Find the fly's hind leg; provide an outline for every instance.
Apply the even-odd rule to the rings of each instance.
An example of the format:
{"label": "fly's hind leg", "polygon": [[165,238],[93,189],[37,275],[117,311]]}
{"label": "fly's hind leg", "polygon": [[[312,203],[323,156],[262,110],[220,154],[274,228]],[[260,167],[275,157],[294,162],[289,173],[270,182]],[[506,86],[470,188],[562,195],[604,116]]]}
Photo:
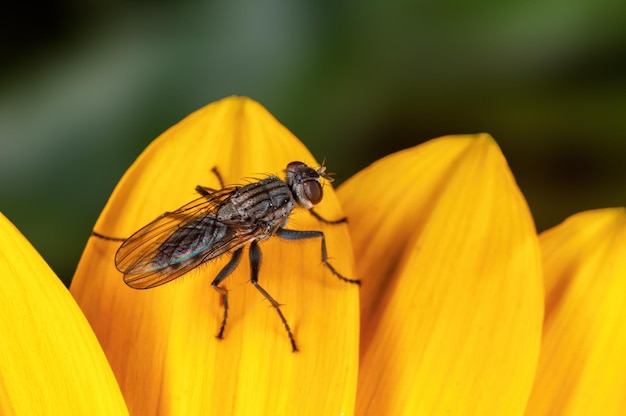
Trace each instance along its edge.
{"label": "fly's hind leg", "polygon": [[220,283],[229,275],[230,275],[239,264],[242,252],[242,248],[238,248],[233,254],[229,262],[225,265],[212,282],[211,285],[220,295],[224,310],[222,322],[218,333],[217,338],[223,339],[223,335],[228,317],[228,293],[226,288],[219,286]]}
{"label": "fly's hind leg", "polygon": [[348,278],[339,273],[331,264],[328,259],[325,236],[323,232],[319,231],[304,231],[279,228],[276,233],[277,236],[286,240],[300,240],[316,238],[321,238],[321,255],[322,263],[339,279],[346,282],[359,285],[361,284],[361,280]]}
{"label": "fly's hind leg", "polygon": [[95,231],[92,231],[91,235],[98,238],[105,240],[119,242],[123,242],[127,240],[124,238],[112,237],[101,234]]}

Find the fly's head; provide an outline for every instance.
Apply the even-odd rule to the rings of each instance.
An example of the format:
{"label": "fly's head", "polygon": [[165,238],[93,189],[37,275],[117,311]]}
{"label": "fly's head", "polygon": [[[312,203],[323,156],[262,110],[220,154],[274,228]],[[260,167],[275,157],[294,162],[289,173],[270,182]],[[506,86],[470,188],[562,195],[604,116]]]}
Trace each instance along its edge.
{"label": "fly's head", "polygon": [[288,164],[286,170],[286,182],[294,197],[297,203],[303,208],[310,209],[321,201],[323,197],[323,190],[320,178],[324,178],[330,182],[334,179],[327,174],[325,166],[322,166],[316,170],[301,162],[295,161]]}

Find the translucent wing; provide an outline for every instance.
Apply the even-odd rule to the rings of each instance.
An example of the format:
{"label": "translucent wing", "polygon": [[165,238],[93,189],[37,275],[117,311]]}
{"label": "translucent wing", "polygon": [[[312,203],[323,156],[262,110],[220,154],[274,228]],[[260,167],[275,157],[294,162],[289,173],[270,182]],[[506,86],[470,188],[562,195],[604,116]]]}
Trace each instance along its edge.
{"label": "translucent wing", "polygon": [[116,254],[116,266],[124,275],[124,282],[135,289],[147,289],[166,283],[177,278],[200,265],[248,242],[254,237],[256,229],[252,224],[240,221],[218,221],[216,213],[226,200],[235,192],[237,188],[225,188],[192,201],[175,211],[164,214],[136,232],[121,245]]}

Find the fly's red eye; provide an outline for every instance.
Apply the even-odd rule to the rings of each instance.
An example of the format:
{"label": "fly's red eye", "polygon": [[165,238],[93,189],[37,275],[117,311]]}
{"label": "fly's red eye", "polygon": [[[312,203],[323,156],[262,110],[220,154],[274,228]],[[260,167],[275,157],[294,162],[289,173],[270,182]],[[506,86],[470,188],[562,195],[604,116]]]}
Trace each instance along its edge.
{"label": "fly's red eye", "polygon": [[307,165],[302,162],[298,161],[294,161],[287,164],[287,170],[292,170],[298,167],[306,166]]}
{"label": "fly's red eye", "polygon": [[321,201],[323,196],[323,192],[321,184],[318,181],[310,180],[303,183],[303,188],[304,194],[309,201],[313,204],[317,204]]}

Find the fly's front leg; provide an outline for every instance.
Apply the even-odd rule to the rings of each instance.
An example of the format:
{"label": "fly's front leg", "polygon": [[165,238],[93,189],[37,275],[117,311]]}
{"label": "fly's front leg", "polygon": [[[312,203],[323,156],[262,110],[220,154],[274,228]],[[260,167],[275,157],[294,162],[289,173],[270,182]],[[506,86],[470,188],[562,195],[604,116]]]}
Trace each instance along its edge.
{"label": "fly's front leg", "polygon": [[214,289],[220,294],[224,310],[223,318],[217,338],[222,339],[225,328],[228,315],[228,293],[226,288],[219,286],[219,285],[227,276],[231,274],[238,265],[240,261],[242,252],[242,248],[238,248],[233,254],[230,260],[222,269],[214,279],[211,284]]}
{"label": "fly's front leg", "polygon": [[348,221],[347,217],[344,217],[337,220],[328,220],[319,215],[319,214],[312,209],[309,209],[308,212],[319,221],[326,224],[334,225],[343,223],[347,223]]}
{"label": "fly's front leg", "polygon": [[279,228],[276,233],[277,236],[286,240],[302,240],[316,238],[321,238],[321,251],[322,263],[338,278],[346,282],[360,285],[362,282],[358,279],[351,279],[347,278],[338,272],[336,270],[330,263],[328,259],[325,236],[323,232],[319,231],[304,231]]}
{"label": "fly's front leg", "polygon": [[262,287],[258,283],[258,277],[262,256],[260,249],[258,245],[257,241],[253,241],[250,246],[249,252],[251,275],[251,282],[270,303],[275,308],[288,334],[292,348],[292,352],[297,352],[298,350],[295,340],[295,338],[280,308],[280,304]]}

